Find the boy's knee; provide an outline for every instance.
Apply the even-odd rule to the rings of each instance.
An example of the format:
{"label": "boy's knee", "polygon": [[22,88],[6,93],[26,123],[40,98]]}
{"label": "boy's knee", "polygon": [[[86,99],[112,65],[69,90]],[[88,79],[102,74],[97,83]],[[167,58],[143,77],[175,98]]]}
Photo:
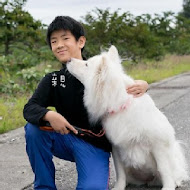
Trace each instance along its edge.
{"label": "boy's knee", "polygon": [[45,132],[39,129],[39,127],[30,123],[27,123],[25,127],[25,134],[26,144],[28,148],[29,146],[32,150],[32,147],[35,147],[36,150],[36,147],[41,148],[48,147],[48,145],[51,140],[50,136],[49,136],[48,132]]}
{"label": "boy's knee", "polygon": [[38,126],[36,125],[30,124],[32,123],[27,123],[25,127],[25,135],[27,139],[29,136],[30,139],[39,138],[39,136],[43,135],[42,134],[42,133]]}

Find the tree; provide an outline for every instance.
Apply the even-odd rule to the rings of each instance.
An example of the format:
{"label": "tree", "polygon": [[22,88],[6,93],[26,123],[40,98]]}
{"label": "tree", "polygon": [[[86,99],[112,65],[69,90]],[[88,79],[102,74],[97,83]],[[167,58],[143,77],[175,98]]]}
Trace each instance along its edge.
{"label": "tree", "polygon": [[175,39],[171,42],[174,44],[171,44],[171,48],[170,52],[172,53],[176,53],[181,55],[188,54],[189,56],[190,52],[190,19],[185,17],[180,14],[176,16],[176,21],[175,28],[176,32]]}
{"label": "tree", "polygon": [[35,21],[31,15],[26,11],[23,10],[23,7],[26,2],[26,0],[7,0],[3,2],[0,2],[0,27],[1,25],[0,32],[0,43],[2,52],[0,52],[1,54],[6,56],[12,53],[13,49],[16,48],[22,49],[25,51],[33,49],[35,49],[34,44],[34,40],[39,41],[41,41],[41,37],[42,35],[41,30],[43,26],[40,21]]}
{"label": "tree", "polygon": [[39,21],[34,19],[28,12],[23,10],[26,0],[6,0],[0,3],[0,56],[6,56],[7,64],[9,71],[19,70],[24,68],[33,66],[39,63],[41,59],[46,60],[51,60],[54,58],[50,52],[45,40],[46,26]]}
{"label": "tree", "polygon": [[190,20],[190,0],[183,0],[183,9],[181,13],[180,14],[186,18],[189,18]]}
{"label": "tree", "polygon": [[135,17],[128,12],[120,14],[119,9],[113,13],[109,12],[109,8],[105,10],[97,9],[87,14],[84,18],[84,26],[87,33],[87,43],[85,49],[86,56],[89,57],[99,53],[101,47],[106,48],[112,44],[116,46],[123,58],[127,58],[136,61],[143,58],[158,58],[163,55],[163,50],[160,46],[159,40],[151,30],[149,24],[143,21],[143,17]]}

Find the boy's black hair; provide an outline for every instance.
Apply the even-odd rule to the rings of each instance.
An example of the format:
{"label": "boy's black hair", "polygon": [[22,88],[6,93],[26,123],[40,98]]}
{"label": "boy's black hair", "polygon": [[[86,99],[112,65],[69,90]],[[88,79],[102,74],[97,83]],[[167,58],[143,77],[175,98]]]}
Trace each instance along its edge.
{"label": "boy's black hair", "polygon": [[[55,31],[62,29],[66,31],[70,31],[73,35],[75,38],[77,42],[78,40],[81,36],[85,36],[84,28],[83,27],[79,22],[68,16],[57,16],[52,22],[49,26],[47,30],[46,40],[50,48],[51,48],[51,43],[50,38],[52,33]],[[82,49],[83,51],[83,48]]]}

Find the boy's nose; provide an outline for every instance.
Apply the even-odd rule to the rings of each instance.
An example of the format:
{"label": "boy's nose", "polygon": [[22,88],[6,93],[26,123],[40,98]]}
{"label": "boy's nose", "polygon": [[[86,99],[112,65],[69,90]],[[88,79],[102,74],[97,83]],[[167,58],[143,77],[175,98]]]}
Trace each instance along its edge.
{"label": "boy's nose", "polygon": [[62,42],[58,42],[57,47],[59,49],[63,47],[64,47],[64,43]]}

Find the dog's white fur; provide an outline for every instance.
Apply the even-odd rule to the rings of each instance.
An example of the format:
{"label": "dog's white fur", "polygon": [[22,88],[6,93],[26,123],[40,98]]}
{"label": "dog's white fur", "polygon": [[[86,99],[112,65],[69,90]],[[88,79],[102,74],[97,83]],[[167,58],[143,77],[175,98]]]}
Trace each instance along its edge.
{"label": "dog's white fur", "polygon": [[84,95],[84,103],[90,115],[91,122],[95,122],[100,119],[102,119],[104,129],[106,130],[106,134],[113,146],[113,156],[116,172],[117,180],[114,189],[117,190],[124,190],[127,184],[143,184],[145,183],[154,184],[160,181],[163,186],[162,190],[173,190],[182,184],[182,182],[188,179],[187,166],[184,155],[179,143],[175,137],[175,131],[163,113],[160,112],[149,95],[145,94],[138,98],[133,98],[133,96],[128,94],[126,90],[127,86],[133,84],[134,81],[131,77],[127,76],[123,70],[117,49],[112,45],[109,50],[109,51],[93,57],[86,61],[73,59],[67,64],[68,71],[83,83],[85,88]]}

